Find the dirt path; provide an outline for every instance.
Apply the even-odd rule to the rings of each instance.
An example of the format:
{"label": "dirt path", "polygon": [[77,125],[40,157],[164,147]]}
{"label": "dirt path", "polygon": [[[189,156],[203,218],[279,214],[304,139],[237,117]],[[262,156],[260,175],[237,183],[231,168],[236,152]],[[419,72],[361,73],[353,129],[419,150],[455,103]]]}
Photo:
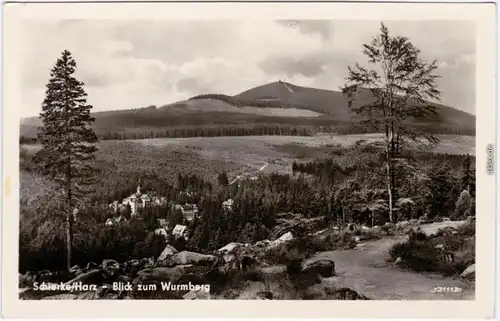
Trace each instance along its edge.
{"label": "dirt path", "polygon": [[[473,287],[463,282],[459,278],[448,277],[432,274],[421,274],[403,270],[386,261],[388,257],[390,248],[395,244],[404,240],[406,236],[392,237],[365,243],[352,250],[321,252],[309,260],[314,261],[325,258],[335,261],[338,276],[323,280],[325,283],[329,283],[336,287],[348,287],[373,299],[382,300],[418,299],[429,300],[433,299],[444,300],[455,299],[474,300],[475,291]],[[433,293],[434,287],[455,287],[460,288],[461,292]]]}
{"label": "dirt path", "polygon": [[294,91],[292,88],[285,83],[281,82],[281,83],[289,92],[293,93]]}

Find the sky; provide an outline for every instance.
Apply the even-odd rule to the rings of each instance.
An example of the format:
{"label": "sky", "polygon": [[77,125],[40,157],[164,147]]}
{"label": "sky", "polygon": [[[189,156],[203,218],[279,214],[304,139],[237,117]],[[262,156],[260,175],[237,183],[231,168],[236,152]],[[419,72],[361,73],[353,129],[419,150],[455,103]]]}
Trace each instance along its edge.
{"label": "sky", "polygon": [[[98,111],[138,108],[153,105],[160,106],[205,93],[237,94],[253,87],[280,80],[290,82],[296,85],[336,90],[343,85],[349,66],[358,62],[365,64],[362,45],[369,42],[379,31],[381,21],[331,20],[267,21],[238,20],[184,21],[159,21],[77,20],[39,21],[29,20],[24,24],[22,40],[22,73],[21,77],[22,99],[21,117],[34,116],[39,114],[51,68],[65,49],[70,50],[78,66],[75,77],[85,83],[89,103]],[[390,34],[407,37],[419,49],[424,60],[438,60],[439,88],[442,92],[441,103],[475,115],[475,31],[473,22],[455,21],[387,21]]]}

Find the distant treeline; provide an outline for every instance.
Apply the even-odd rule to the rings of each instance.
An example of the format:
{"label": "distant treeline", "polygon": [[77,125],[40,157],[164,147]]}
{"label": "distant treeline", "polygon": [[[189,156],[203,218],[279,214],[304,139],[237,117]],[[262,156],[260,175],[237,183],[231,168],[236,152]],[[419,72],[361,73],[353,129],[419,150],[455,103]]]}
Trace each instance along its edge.
{"label": "distant treeline", "polygon": [[207,99],[215,99],[220,100],[229,104],[236,107],[250,106],[254,107],[267,108],[296,108],[307,109],[307,107],[299,105],[287,103],[284,103],[276,97],[266,96],[259,98],[262,99],[267,99],[265,100],[261,100],[257,99],[252,100],[240,99],[235,97],[222,94],[203,94],[192,97],[188,100]]}
{"label": "distant treeline", "polygon": [[[137,129],[133,131],[123,131],[97,130],[96,132],[100,140],[119,140],[140,139],[163,138],[179,138],[202,137],[242,136],[261,136],[265,135],[280,136],[310,136],[315,133],[314,128],[307,126],[270,125],[268,126],[240,126],[208,127],[178,128],[170,129],[152,128],[148,130],[146,129]],[[34,143],[38,140],[34,137],[20,136],[20,143]]]}
{"label": "distant treeline", "polygon": [[[377,132],[369,128],[350,123],[352,124],[342,124],[327,126],[303,125],[269,124],[245,125],[212,126],[194,127],[168,128],[130,128],[119,130],[100,128],[94,129],[100,140],[118,140],[141,139],[164,138],[216,137],[229,136],[260,136],[264,135],[281,136],[312,136],[319,133],[333,133],[339,135],[366,134]],[[414,126],[419,130],[434,134],[475,135],[475,130],[461,130],[455,126],[442,126],[436,127],[428,126]],[[37,138],[23,135],[20,135],[20,144],[30,144],[37,142]]]}

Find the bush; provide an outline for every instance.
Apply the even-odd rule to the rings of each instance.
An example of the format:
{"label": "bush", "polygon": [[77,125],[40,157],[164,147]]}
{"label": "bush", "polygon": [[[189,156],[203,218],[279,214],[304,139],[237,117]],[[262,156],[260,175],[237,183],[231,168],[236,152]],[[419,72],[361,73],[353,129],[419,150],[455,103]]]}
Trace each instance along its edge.
{"label": "bush", "polygon": [[[401,266],[419,272],[439,272],[444,275],[454,275],[459,274],[472,264],[475,263],[475,228],[474,224],[466,224],[451,232],[446,229],[441,230],[434,236],[429,238],[424,233],[416,232],[411,233],[408,241],[394,245],[390,251],[390,257],[394,260],[399,257],[401,258]],[[453,261],[446,260],[451,256]],[[438,249],[438,245],[444,249]]]}
{"label": "bush", "polygon": [[412,240],[406,242],[400,243],[393,246],[390,251],[390,256],[394,261],[397,257],[401,258],[403,267],[409,268],[418,272],[429,271],[429,272],[438,270],[439,267],[440,253],[431,243]]}

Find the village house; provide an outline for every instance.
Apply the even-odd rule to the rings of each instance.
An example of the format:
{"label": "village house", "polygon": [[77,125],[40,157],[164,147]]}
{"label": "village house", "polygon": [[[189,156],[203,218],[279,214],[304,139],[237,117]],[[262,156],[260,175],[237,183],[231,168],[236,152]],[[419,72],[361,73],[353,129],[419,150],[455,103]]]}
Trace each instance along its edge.
{"label": "village house", "polygon": [[[142,193],[140,185],[139,185],[136,192],[123,200],[121,205],[130,206],[131,210],[130,216],[136,216],[141,208],[144,208],[149,205],[160,206],[167,204],[167,197],[152,196],[146,193]],[[113,208],[118,206],[117,201],[115,206],[113,202]]]}
{"label": "village house", "polygon": [[172,231],[172,235],[177,238],[183,237],[185,240],[188,240],[188,235],[187,226],[178,224],[176,225],[175,225],[173,230]]}
{"label": "village house", "polygon": [[184,218],[188,221],[192,221],[198,214],[198,212],[199,212],[196,204],[187,204],[187,203],[183,205],[177,204],[174,206],[175,210],[179,210],[182,214]]}

